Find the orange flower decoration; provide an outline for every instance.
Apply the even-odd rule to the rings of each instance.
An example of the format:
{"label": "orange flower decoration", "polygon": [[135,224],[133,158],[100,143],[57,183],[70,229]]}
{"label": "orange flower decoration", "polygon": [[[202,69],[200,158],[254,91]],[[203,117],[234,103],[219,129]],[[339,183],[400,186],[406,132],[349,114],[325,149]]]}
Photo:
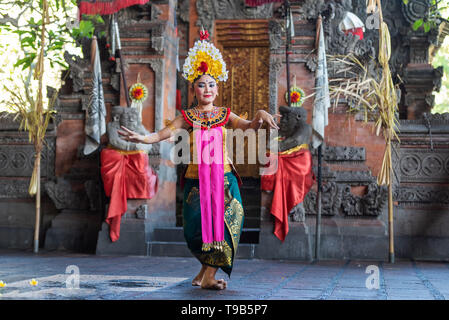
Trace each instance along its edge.
{"label": "orange flower decoration", "polygon": [[140,102],[146,99],[148,95],[148,91],[146,87],[141,83],[135,83],[130,89],[130,95],[131,99],[135,101]]}
{"label": "orange flower decoration", "polygon": [[291,102],[296,103],[300,100],[301,96],[298,92],[293,92],[291,95]]}
{"label": "orange flower decoration", "polygon": [[[299,107],[303,104],[305,95],[304,91],[302,89],[295,86],[294,86],[290,88],[290,98],[291,106],[295,107]],[[288,92],[286,92],[285,97],[285,98],[288,103]]]}
{"label": "orange flower decoration", "polygon": [[140,88],[135,88],[132,93],[134,99],[140,100],[144,95],[144,93],[143,89],[139,87]]}

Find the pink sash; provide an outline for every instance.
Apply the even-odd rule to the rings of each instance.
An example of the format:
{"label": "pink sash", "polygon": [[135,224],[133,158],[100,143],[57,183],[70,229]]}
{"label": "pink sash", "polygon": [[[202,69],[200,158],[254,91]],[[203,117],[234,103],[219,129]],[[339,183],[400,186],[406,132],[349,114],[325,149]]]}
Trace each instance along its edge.
{"label": "pink sash", "polygon": [[195,129],[194,134],[196,144],[198,167],[199,185],[201,213],[202,235],[203,244],[202,251],[208,251],[212,248],[219,250],[223,250],[224,238],[224,178],[223,145],[223,134],[222,127],[215,127],[207,130]]}

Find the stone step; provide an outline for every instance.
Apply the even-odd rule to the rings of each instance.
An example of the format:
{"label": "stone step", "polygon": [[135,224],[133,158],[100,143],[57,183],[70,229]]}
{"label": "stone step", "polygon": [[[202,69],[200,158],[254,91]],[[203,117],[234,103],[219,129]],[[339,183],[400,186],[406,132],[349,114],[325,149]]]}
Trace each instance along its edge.
{"label": "stone step", "polygon": [[[188,248],[186,242],[171,242],[157,241],[147,242],[147,256],[155,256],[178,257],[192,257],[192,254]],[[240,243],[238,247],[236,258],[239,259],[252,259],[256,257],[257,244],[244,244]]]}
{"label": "stone step", "polygon": [[257,217],[245,216],[244,221],[243,227],[244,229],[251,228],[249,229],[255,228],[259,228],[260,226],[260,217]]}
{"label": "stone step", "polygon": [[251,205],[243,206],[244,210],[245,218],[250,217],[260,217],[260,212],[261,208],[259,203],[258,205]]}
{"label": "stone step", "polygon": [[246,210],[248,206],[260,206],[261,199],[260,190],[260,179],[247,178],[243,177],[242,180],[243,184],[240,187],[240,192],[242,199],[243,205],[245,209]]}
{"label": "stone step", "polygon": [[261,199],[260,192],[257,194],[246,192],[245,193],[242,189],[241,194],[243,205],[244,208],[246,209],[247,206],[260,206]]}
{"label": "stone step", "polygon": [[[153,232],[153,237],[152,242],[185,242],[183,227],[168,227],[162,228],[155,228]],[[240,243],[253,244],[258,243],[260,229],[256,228],[243,228],[240,240]]]}

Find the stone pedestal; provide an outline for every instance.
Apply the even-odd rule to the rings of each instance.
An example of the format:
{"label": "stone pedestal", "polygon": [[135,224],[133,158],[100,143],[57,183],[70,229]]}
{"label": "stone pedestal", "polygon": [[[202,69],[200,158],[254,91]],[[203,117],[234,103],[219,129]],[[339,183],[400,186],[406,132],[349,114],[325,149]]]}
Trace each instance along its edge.
{"label": "stone pedestal", "polygon": [[[383,208],[378,218],[362,217],[347,217],[339,215],[332,216],[322,215],[321,222],[320,247],[319,260],[357,259],[378,260],[388,260],[388,240],[386,216],[386,208]],[[289,231],[283,243],[273,234],[274,228],[274,218],[270,213],[272,194],[268,192],[262,192],[262,203],[261,222],[259,243],[256,254],[259,259],[289,259],[310,261],[315,259],[316,227],[316,216],[309,213],[298,221],[294,221],[293,215],[289,213]]]}
{"label": "stone pedestal", "polygon": [[261,194],[261,216],[259,240],[259,244],[257,248],[256,256],[261,259],[282,259],[305,260],[309,261],[313,259],[312,242],[311,235],[309,231],[309,227],[302,221],[297,222],[289,221],[289,232],[284,242],[280,241],[274,234],[274,218],[270,212],[272,197],[272,193],[263,191]]}
{"label": "stone pedestal", "polygon": [[261,225],[259,244],[257,248],[257,257],[261,259],[280,259],[303,260],[309,261],[313,259],[313,251],[311,235],[308,226],[302,222],[293,222],[289,224],[289,232],[284,242],[281,242],[273,233],[273,223],[263,222]]}
{"label": "stone pedestal", "polygon": [[82,211],[70,210],[64,210],[52,220],[51,225],[46,234],[45,241],[45,250],[65,250],[84,253],[91,253],[95,252],[95,245],[101,221],[96,213],[86,213]]}
{"label": "stone pedestal", "polygon": [[[366,260],[377,260],[386,261],[388,258],[388,236],[387,231],[388,227],[384,220],[377,219],[373,219],[333,217],[322,217],[321,222],[320,247],[320,259],[325,260],[357,259]],[[314,255],[315,253],[315,241],[316,217],[312,216],[305,219],[310,231],[311,231],[312,244]]]}
{"label": "stone pedestal", "polygon": [[[128,211],[122,216],[120,228],[120,236],[118,240],[114,242],[111,241],[110,236],[110,230],[109,225],[104,221],[98,236],[96,251],[96,255],[148,255],[148,244],[150,240],[150,235],[152,231],[151,224],[149,220],[148,208],[145,204],[145,200],[128,200]],[[136,207],[140,202],[142,205]]]}

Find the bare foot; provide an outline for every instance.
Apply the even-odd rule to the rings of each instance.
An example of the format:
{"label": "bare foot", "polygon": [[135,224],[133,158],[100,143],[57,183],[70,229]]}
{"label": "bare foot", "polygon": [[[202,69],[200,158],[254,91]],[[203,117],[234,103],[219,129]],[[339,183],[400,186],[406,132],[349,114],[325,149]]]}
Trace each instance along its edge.
{"label": "bare foot", "polygon": [[203,279],[201,282],[201,288],[203,289],[218,290],[222,290],[226,288],[227,284],[223,279],[218,280],[212,279],[207,279],[203,278]]}
{"label": "bare foot", "polygon": [[196,277],[192,280],[192,286],[200,286],[207,266],[203,265],[200,271]]}
{"label": "bare foot", "polygon": [[211,267],[209,266],[205,266],[204,273],[200,284],[202,289],[221,290],[225,289],[227,285],[227,284],[224,280],[224,279],[217,280],[215,279],[215,275],[218,269],[218,268]]}
{"label": "bare foot", "polygon": [[221,279],[217,280],[217,282],[222,283],[224,285],[224,289],[226,289],[227,285],[227,283],[224,279]]}
{"label": "bare foot", "polygon": [[202,278],[203,278],[201,274],[201,278],[199,275],[195,277],[192,281],[192,286],[200,286],[201,284]]}

